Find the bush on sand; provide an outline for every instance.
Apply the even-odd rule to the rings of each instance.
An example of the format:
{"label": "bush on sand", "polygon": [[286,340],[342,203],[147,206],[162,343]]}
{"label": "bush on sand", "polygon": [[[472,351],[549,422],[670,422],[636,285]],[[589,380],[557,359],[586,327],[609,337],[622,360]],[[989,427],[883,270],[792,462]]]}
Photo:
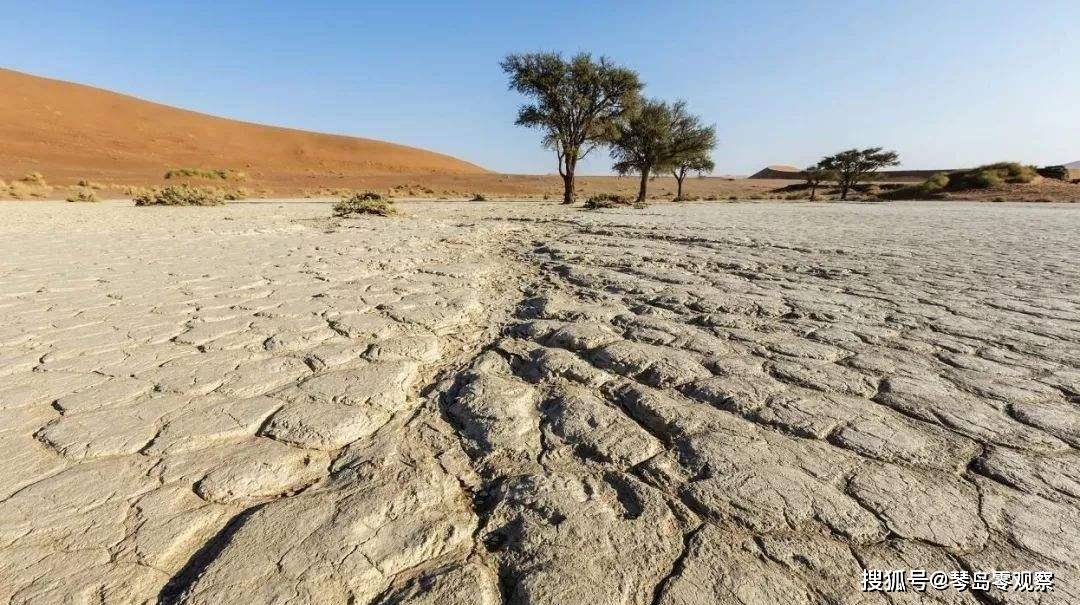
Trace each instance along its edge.
{"label": "bush on sand", "polygon": [[984,189],[1000,186],[1005,183],[1016,184],[1029,183],[1039,175],[1033,166],[1024,165],[1014,162],[1002,162],[983,166],[972,169],[956,171],[949,174],[948,190]]}
{"label": "bush on sand", "polygon": [[1022,184],[1029,183],[1039,175],[1034,167],[1012,162],[1002,162],[970,169],[936,174],[920,184],[904,187],[881,194],[881,198],[895,200],[924,200],[941,199],[945,193],[987,189],[999,187],[1009,184]]}
{"label": "bush on sand", "polygon": [[135,206],[216,206],[225,204],[225,195],[219,190],[208,188],[182,186],[171,186],[158,190],[142,193],[134,197]]}
{"label": "bush on sand", "polygon": [[1038,174],[1043,177],[1067,182],[1071,181],[1071,172],[1066,166],[1060,165],[1054,165],[1037,169]]}
{"label": "bush on sand", "polygon": [[613,208],[623,206],[629,206],[631,203],[628,198],[617,194],[609,193],[603,193],[594,195],[588,198],[584,204],[584,208],[592,210],[592,209]]}
{"label": "bush on sand", "polygon": [[333,215],[337,217],[349,217],[361,215],[390,216],[396,214],[396,208],[394,208],[392,200],[387,199],[377,193],[370,192],[356,194],[342,199],[334,205]]}
{"label": "bush on sand", "polygon": [[70,194],[66,199],[67,202],[99,202],[100,200],[92,189],[84,188]]}

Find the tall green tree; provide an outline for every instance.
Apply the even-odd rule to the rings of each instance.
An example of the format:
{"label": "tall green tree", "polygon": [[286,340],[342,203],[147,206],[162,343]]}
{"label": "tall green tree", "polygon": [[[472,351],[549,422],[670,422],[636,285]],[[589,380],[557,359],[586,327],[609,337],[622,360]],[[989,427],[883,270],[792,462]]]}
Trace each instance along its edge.
{"label": "tall green tree", "polygon": [[818,165],[824,170],[833,172],[841,191],[841,200],[846,200],[849,191],[860,182],[865,180],[882,168],[899,165],[899,155],[894,151],[885,151],[880,147],[862,149],[851,149],[822,159]]}
{"label": "tall green tree", "polygon": [[637,173],[641,177],[637,201],[645,201],[649,176],[661,170],[672,170],[679,182],[678,199],[681,199],[682,179],[697,166],[702,170],[712,170],[712,163],[707,153],[715,146],[715,127],[703,126],[699,117],[688,113],[685,102],[679,101],[671,104],[656,100],[646,100],[616,124],[616,135],[612,143],[613,168],[621,174]]}
{"label": "tall green tree", "polygon": [[564,182],[563,204],[573,203],[575,173],[578,162],[598,146],[608,143],[615,134],[614,124],[637,104],[642,86],[638,73],[616,65],[604,56],[594,60],[589,53],[581,53],[568,60],[558,53],[509,54],[499,65],[510,78],[510,88],[530,98],[532,102],[520,107],[515,124],[543,131],[543,146],[556,152],[559,173]]}

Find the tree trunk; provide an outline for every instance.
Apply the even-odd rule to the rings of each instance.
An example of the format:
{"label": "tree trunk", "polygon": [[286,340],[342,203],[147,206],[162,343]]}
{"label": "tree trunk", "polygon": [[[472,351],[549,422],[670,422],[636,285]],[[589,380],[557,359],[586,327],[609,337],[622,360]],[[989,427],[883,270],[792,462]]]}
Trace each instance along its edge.
{"label": "tree trunk", "polygon": [[641,170],[641,176],[639,192],[636,202],[640,203],[644,203],[646,198],[647,188],[647,183],[650,171],[648,168],[646,168]]}
{"label": "tree trunk", "polygon": [[569,153],[563,156],[564,164],[561,168],[560,172],[563,178],[564,184],[564,195],[562,204],[566,205],[573,204],[575,200],[574,184],[577,156]]}
{"label": "tree trunk", "polygon": [[686,176],[684,172],[682,175],[676,174],[677,184],[677,195],[675,201],[683,201],[683,181]]}
{"label": "tree trunk", "polygon": [[564,195],[562,204],[568,205],[574,203],[574,175],[572,170],[568,170],[566,174],[563,175],[564,187]]}
{"label": "tree trunk", "polygon": [[842,200],[846,200],[849,190],[852,184],[847,178],[840,181],[841,194],[840,199]]}
{"label": "tree trunk", "polygon": [[817,182],[811,183],[810,201],[815,201],[816,199],[816,194]]}

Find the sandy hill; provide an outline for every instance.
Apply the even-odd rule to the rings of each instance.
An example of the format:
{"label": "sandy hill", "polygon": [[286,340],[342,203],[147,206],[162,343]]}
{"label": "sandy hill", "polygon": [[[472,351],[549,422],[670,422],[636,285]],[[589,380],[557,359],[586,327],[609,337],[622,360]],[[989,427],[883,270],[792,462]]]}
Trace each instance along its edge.
{"label": "sandy hill", "polygon": [[1064,165],[1066,166],[1066,167],[1070,169],[1080,169],[1080,161],[1076,161]]}
{"label": "sandy hill", "polygon": [[245,172],[251,184],[296,188],[307,184],[321,186],[333,184],[329,179],[354,180],[358,177],[410,175],[474,175],[488,172],[478,166],[443,154],[385,142],[247,123],[179,109],[96,88],[0,69],[0,169],[0,179],[13,179],[33,170],[44,174],[50,183],[65,184],[84,178],[108,183],[147,184],[162,182],[165,171],[176,168],[226,169]]}

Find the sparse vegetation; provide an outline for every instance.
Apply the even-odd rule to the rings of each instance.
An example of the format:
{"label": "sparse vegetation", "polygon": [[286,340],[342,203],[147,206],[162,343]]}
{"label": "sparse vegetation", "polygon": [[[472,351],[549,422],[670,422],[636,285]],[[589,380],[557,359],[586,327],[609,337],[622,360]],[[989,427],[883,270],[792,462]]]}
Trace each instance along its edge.
{"label": "sparse vegetation", "polygon": [[1066,166],[1060,165],[1053,166],[1048,166],[1037,169],[1038,175],[1043,177],[1067,182],[1071,181],[1071,172]]}
{"label": "sparse vegetation", "polygon": [[335,204],[333,210],[333,215],[337,217],[349,217],[359,215],[391,216],[397,213],[392,201],[374,192],[356,193],[349,197],[345,197]]}
{"label": "sparse vegetation", "polygon": [[100,190],[105,189],[105,185],[95,182],[84,179],[82,179],[77,182],[77,186],[93,190]]}
{"label": "sparse vegetation", "polygon": [[1010,184],[1021,184],[1030,183],[1038,175],[1034,167],[1010,162],[1002,162],[970,169],[936,174],[920,184],[903,187],[883,193],[881,197],[885,199],[902,200],[926,200],[943,198],[945,193],[990,189]]}
{"label": "sparse vegetation", "polygon": [[243,200],[250,196],[250,193],[248,189],[241,187],[234,189],[224,191],[223,196],[225,200],[232,201]]}
{"label": "sparse vegetation", "polygon": [[131,197],[132,199],[152,193],[154,189],[140,186],[125,186],[122,190],[125,196]]}
{"label": "sparse vegetation", "polygon": [[176,168],[167,171],[164,175],[165,179],[190,177],[207,179],[228,180],[242,180],[246,178],[246,174],[242,172],[229,169],[211,169],[189,168]]}
{"label": "sparse vegetation", "polygon": [[1038,173],[1034,167],[1014,162],[1001,162],[966,170],[956,171],[949,173],[949,190],[983,189],[1001,186],[1006,183],[1017,184],[1029,183],[1037,177]]}
{"label": "sparse vegetation", "polygon": [[627,206],[631,203],[629,199],[620,195],[612,193],[603,193],[594,195],[588,198],[583,207],[591,210],[595,209],[612,208],[623,206]]}
{"label": "sparse vegetation", "polygon": [[880,196],[882,199],[895,200],[929,200],[941,198],[944,191],[950,184],[950,177],[942,172],[934,175],[922,183],[907,186],[899,187],[890,191],[881,192]]}
{"label": "sparse vegetation", "polygon": [[483,194],[479,193],[475,193],[470,200],[470,201],[479,202],[487,201],[486,197]]}
{"label": "sparse vegetation", "polygon": [[899,164],[899,155],[894,151],[884,151],[881,147],[862,149],[850,149],[822,159],[817,165],[823,170],[833,173],[840,189],[840,200],[846,200],[850,190],[862,181],[866,180],[883,167],[895,166]]}
{"label": "sparse vegetation", "polygon": [[44,176],[39,172],[34,171],[26,174],[18,181],[30,185],[43,186],[41,187],[48,186]]}
{"label": "sparse vegetation", "polygon": [[74,192],[66,198],[66,202],[99,202],[100,200],[92,189],[86,188]]}
{"label": "sparse vegetation", "polygon": [[192,187],[184,185],[171,186],[158,190],[153,190],[134,196],[134,202],[136,206],[217,206],[225,203],[225,196],[220,190],[209,188]]}
{"label": "sparse vegetation", "polygon": [[47,184],[43,175],[38,172],[31,172],[21,178],[11,182],[10,184],[4,185],[0,181],[0,194],[5,194],[9,197],[16,199],[39,198],[44,198],[54,189]]}
{"label": "sparse vegetation", "polygon": [[567,61],[558,53],[509,54],[501,63],[502,70],[510,77],[510,88],[532,98],[534,102],[520,107],[516,124],[543,131],[543,145],[556,153],[559,173],[564,183],[563,204],[571,204],[574,200],[574,180],[577,162],[591,151],[611,139],[615,122],[636,104],[642,85],[636,72],[615,65],[604,56],[595,61],[590,54],[582,53]]}

